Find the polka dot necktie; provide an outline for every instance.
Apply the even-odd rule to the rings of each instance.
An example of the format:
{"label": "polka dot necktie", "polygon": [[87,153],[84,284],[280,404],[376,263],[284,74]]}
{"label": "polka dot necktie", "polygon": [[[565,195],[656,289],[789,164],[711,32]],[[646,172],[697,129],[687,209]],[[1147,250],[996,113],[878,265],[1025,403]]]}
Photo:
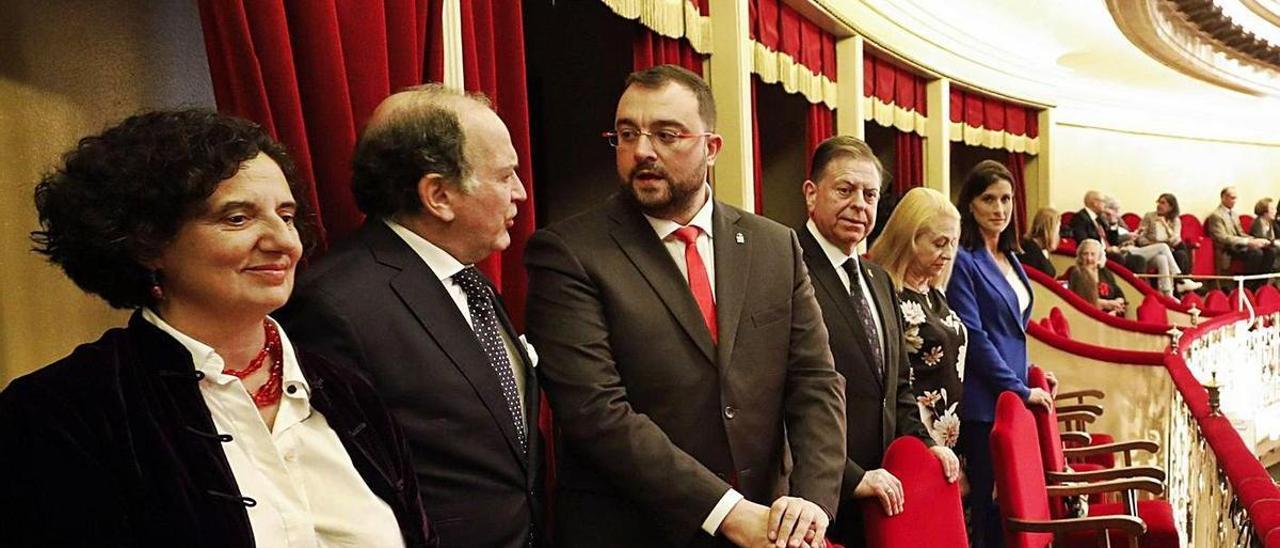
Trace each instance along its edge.
{"label": "polka dot necktie", "polygon": [[516,433],[522,448],[527,450],[527,434],[517,387],[510,360],[501,335],[501,327],[496,314],[494,297],[482,274],[474,267],[468,267],[453,276],[453,279],[465,292],[471,317],[472,328],[480,345],[500,383],[502,393],[515,426]]}
{"label": "polka dot necktie", "polygon": [[862,289],[862,280],[859,274],[857,264],[854,259],[849,259],[842,265],[850,280],[850,298],[859,316],[863,319],[864,329],[877,373],[883,379],[884,356],[880,344],[880,335],[873,316],[875,313],[872,309]]}

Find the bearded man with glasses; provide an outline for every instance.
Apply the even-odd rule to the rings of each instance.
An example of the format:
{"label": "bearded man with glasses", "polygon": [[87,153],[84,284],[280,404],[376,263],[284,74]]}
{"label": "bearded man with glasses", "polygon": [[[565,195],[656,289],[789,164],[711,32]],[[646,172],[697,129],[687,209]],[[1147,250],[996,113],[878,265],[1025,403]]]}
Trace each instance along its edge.
{"label": "bearded man with glasses", "polygon": [[612,546],[823,545],[827,525],[835,510],[845,457],[843,379],[835,372],[822,319],[796,237],[789,228],[714,200],[707,176],[723,141],[715,131],[715,107],[708,85],[695,74],[670,64],[632,73],[617,107],[614,129],[603,134],[615,150],[621,190],[600,206],[539,231],[529,241],[525,257],[530,277],[528,334],[542,357],[539,373],[555,414],[558,435],[556,537],[557,546]]}

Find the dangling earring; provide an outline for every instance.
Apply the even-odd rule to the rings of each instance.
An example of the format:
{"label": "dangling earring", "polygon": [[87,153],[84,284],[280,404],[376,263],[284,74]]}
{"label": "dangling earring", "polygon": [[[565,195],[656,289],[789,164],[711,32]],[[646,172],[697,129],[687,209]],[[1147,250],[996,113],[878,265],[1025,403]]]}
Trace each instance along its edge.
{"label": "dangling earring", "polygon": [[156,270],[150,270],[148,274],[150,285],[150,295],[155,303],[164,300],[164,294],[162,286],[161,287],[159,272]]}

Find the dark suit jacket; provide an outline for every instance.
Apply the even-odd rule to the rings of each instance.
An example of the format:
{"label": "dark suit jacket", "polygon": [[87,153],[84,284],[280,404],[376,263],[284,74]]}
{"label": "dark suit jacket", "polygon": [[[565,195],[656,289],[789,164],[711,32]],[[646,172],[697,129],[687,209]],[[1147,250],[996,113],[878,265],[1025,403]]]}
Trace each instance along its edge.
{"label": "dark suit jacket", "polygon": [[[536,535],[540,509],[539,467],[541,446],[537,436],[538,385],[522,343],[514,344],[526,369],[525,405],[530,449],[522,453],[498,380],[469,325],[431,268],[382,221],[372,219],[303,274],[293,298],[282,314],[290,336],[305,348],[355,364],[367,374],[402,427],[411,447],[425,507],[439,533],[442,546],[525,547]],[[498,315],[512,338],[516,336],[500,306]]]}
{"label": "dark suit jacket", "polygon": [[733,482],[746,499],[766,505],[786,493],[813,501],[834,516],[845,455],[843,379],[835,372],[821,315],[793,232],[781,225],[717,202],[713,210],[714,255],[719,345],[713,343],[684,276],[628,194],[616,194],[601,206],[536,233],[527,244],[526,261],[530,273],[529,334],[542,359],[539,371],[556,416],[558,434],[556,531],[558,546],[682,546],[714,543],[699,527]]}
{"label": "dark suit jacket", "polygon": [[[968,344],[966,350],[966,373],[959,413],[964,421],[994,422],[995,403],[1000,393],[1006,390],[1015,392],[1025,401],[1031,392],[1027,384],[1028,357],[1025,329],[1034,305],[1029,305],[1025,312],[1019,310],[1016,296],[986,248],[968,249],[961,247],[957,251],[952,276],[949,281],[946,296],[953,310],[960,316],[968,331]],[[1008,257],[1020,281],[1035,300],[1023,268],[1011,252]]]}
{"label": "dark suit jacket", "polygon": [[1078,243],[1086,239],[1092,239],[1102,241],[1102,236],[1087,209],[1081,209],[1075,213],[1069,224],[1071,237]]}
{"label": "dark suit jacket", "polygon": [[[126,328],[109,330],[97,341],[79,346],[72,354],[42,369],[13,381],[0,395],[0,468],[7,471],[0,490],[0,546],[244,547],[255,544],[248,514],[200,389],[190,353],[179,342],[135,313]],[[408,451],[399,429],[370,385],[351,371],[300,349],[297,362],[310,388],[311,407],[324,416],[372,492],[391,506],[408,547],[436,546],[437,541],[423,511]]]}
{"label": "dark suit jacket", "polygon": [[1043,250],[1037,242],[1029,238],[1024,238],[1021,242],[1022,252],[1016,256],[1024,267],[1031,267],[1052,277],[1057,277],[1056,269],[1048,257],[1044,254]]}
{"label": "dark suit jacket", "polygon": [[864,260],[859,262],[863,270],[863,276],[870,288],[883,330],[885,369],[883,379],[872,360],[864,325],[871,319],[860,318],[836,270],[816,239],[804,225],[796,229],[827,329],[837,371],[846,378],[847,456],[841,490],[841,505],[830,535],[831,539],[847,545],[860,545],[866,542],[862,532],[860,503],[851,497],[867,470],[880,469],[883,455],[890,442],[898,436],[911,435],[921,438],[929,447],[935,443],[920,421],[918,407],[910,389],[908,355],[903,319],[890,277],[880,266]]}

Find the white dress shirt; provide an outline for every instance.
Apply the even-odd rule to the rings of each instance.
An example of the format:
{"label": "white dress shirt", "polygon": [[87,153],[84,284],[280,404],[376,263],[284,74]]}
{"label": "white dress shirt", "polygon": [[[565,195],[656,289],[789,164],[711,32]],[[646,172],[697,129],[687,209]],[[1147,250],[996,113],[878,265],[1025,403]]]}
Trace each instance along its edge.
{"label": "white dress shirt", "polygon": [[845,262],[851,259],[859,266],[856,270],[859,277],[861,292],[874,313],[872,317],[876,328],[883,355],[887,355],[887,349],[884,343],[884,330],[878,307],[860,266],[860,258],[855,254],[847,254],[826,239],[819,231],[814,222],[810,219],[806,224],[806,228],[818,243],[833,266],[846,291],[849,292],[851,287],[851,281],[843,266]]}
{"label": "white dress shirt", "polygon": [[[713,301],[715,297],[715,274],[712,213],[713,209],[713,196],[709,185],[704,185],[706,201],[687,225],[683,225],[671,220],[644,215],[679,269],[684,280],[688,283],[688,268],[685,256],[686,244],[674,235],[677,230],[686,226],[694,226],[701,230],[696,240],[696,247],[705,267],[711,287]],[[746,497],[730,487],[702,522],[702,529],[707,533],[714,536],[725,518],[735,505]]]}
{"label": "white dress shirt", "polygon": [[[384,219],[385,224],[403,240],[427,265],[443,285],[466,322],[474,329],[465,290],[453,280],[453,276],[467,268],[449,253],[411,230],[389,219]],[[522,413],[527,423],[528,412],[525,408],[525,389],[526,373],[519,355],[510,336],[505,329],[499,329],[507,353],[518,391]]]}
{"label": "white dress shirt", "polygon": [[1031,295],[1027,286],[1022,281],[1018,275],[1016,268],[1011,267],[1004,277],[1006,281],[1014,292],[1018,306],[1019,313],[1024,313],[1031,303]]}
{"label": "white dress shirt", "polygon": [[141,317],[176,339],[190,352],[195,369],[205,374],[198,386],[218,433],[230,435],[232,440],[221,445],[241,494],[258,502],[246,509],[257,546],[322,548],[333,547],[404,547],[403,537],[391,507],[373,493],[357,471],[342,443],[321,413],[312,408],[309,402],[310,389],[284,330],[276,323],[283,348],[282,395],[273,429],[269,429],[240,379],[224,373],[225,362],[211,347],[175,329],[152,311],[144,307]]}

